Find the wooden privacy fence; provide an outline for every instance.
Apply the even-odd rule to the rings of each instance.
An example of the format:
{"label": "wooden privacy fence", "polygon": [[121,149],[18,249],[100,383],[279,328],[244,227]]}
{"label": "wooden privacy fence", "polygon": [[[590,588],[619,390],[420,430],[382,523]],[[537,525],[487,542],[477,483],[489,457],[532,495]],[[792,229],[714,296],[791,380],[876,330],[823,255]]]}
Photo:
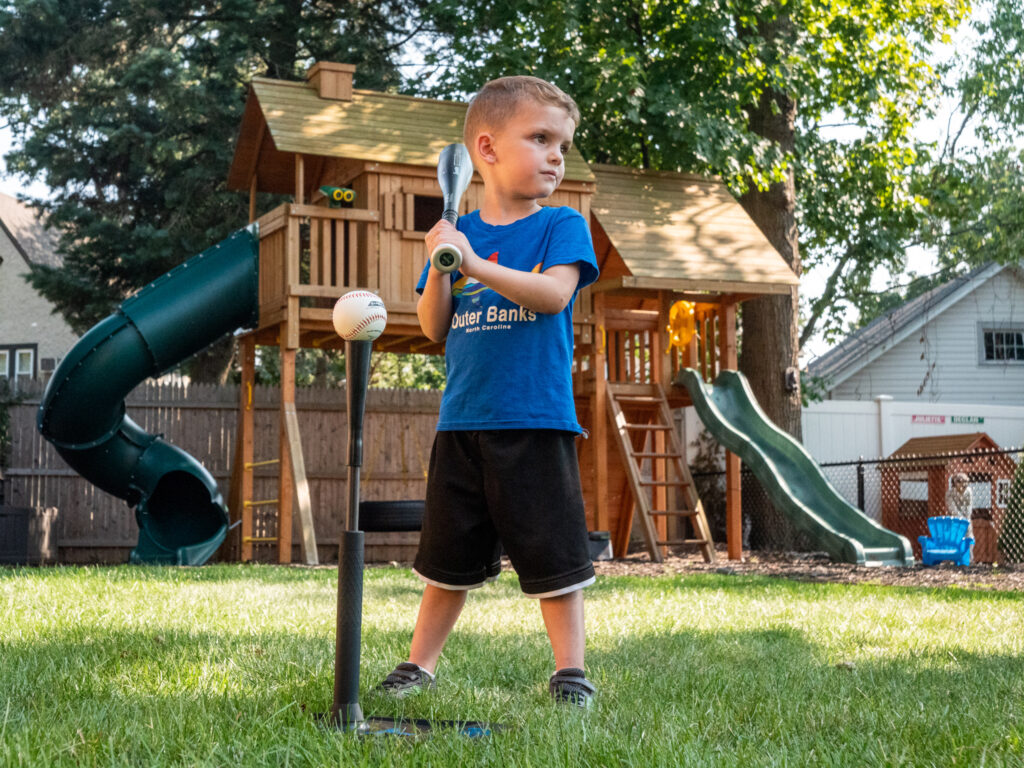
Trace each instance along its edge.
{"label": "wooden privacy fence", "polygon": [[[139,537],[133,511],[122,500],[98,490],[68,467],[52,446],[40,436],[34,423],[43,388],[30,384],[21,388],[21,400],[11,407],[11,448],[6,467],[2,468],[4,503],[20,507],[56,507],[58,559],[62,562],[123,562]],[[407,390],[369,390],[365,415],[361,496],[363,500],[423,499],[428,459],[442,393]],[[195,457],[211,472],[227,501],[234,453],[239,395],[237,386],[188,385],[145,383],[127,398],[127,414],[149,433],[160,434]],[[321,562],[336,559],[338,536],[344,524],[348,425],[345,388],[298,389],[296,404]],[[254,391],[256,460],[278,458],[279,393],[276,388],[258,387]],[[415,533],[367,533],[367,561],[410,559],[419,535]],[[276,496],[277,472],[275,465],[257,470],[254,490],[259,499]],[[256,547],[256,560],[276,561],[276,545]],[[258,525],[266,532],[274,527],[271,510]],[[297,530],[292,541],[301,539]]]}

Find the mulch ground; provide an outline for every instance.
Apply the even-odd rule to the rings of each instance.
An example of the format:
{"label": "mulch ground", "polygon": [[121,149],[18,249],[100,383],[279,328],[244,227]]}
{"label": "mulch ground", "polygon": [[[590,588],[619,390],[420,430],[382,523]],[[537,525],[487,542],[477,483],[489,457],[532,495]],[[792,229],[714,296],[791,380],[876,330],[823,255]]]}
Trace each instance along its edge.
{"label": "mulch ground", "polygon": [[594,562],[597,573],[607,575],[654,575],[698,573],[742,574],[792,579],[809,582],[867,583],[909,587],[955,587],[983,590],[1024,590],[1024,566],[973,565],[965,568],[945,562],[933,567],[865,567],[831,562],[824,554],[784,553],[746,553],[742,561],[728,561],[725,551],[719,551],[717,563],[705,563],[699,555],[671,555],[662,563],[654,563],[646,553],[609,561]]}

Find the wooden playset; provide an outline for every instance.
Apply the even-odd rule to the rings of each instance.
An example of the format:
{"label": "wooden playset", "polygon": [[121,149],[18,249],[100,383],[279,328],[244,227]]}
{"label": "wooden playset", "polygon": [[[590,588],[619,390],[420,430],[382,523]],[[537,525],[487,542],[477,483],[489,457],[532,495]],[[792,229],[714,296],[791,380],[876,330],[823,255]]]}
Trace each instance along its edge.
{"label": "wooden playset", "polygon": [[[460,139],[465,104],[352,89],[353,65],[321,62],[311,67],[306,82],[253,79],[229,176],[229,187],[250,192],[250,218],[259,222],[259,328],[241,338],[243,382],[230,508],[241,524],[238,553],[242,560],[253,559],[255,546],[276,546],[279,562],[292,561],[293,514],[297,505],[301,551],[308,556],[312,534],[295,408],[295,355],[299,348],[339,348],[342,343],[331,326],[331,307],[340,294],[359,287],[379,293],[389,310],[388,328],[373,346],[378,351],[439,354],[444,349],[421,334],[415,312],[415,284],[427,257],[422,236],[442,213],[435,166],[441,148]],[[736,369],[736,309],[741,302],[761,295],[794,291],[797,278],[718,179],[587,164],[575,149],[567,156],[564,183],[544,204],[574,206],[590,223],[602,278],[579,294],[574,313],[576,336],[574,387],[578,414],[590,437],[580,441],[581,472],[591,530],[610,530],[616,555],[625,554],[635,518],[651,556],[659,561],[669,545],[693,544],[711,561],[716,555],[671,413],[690,402],[686,391],[671,384],[680,367],[696,367],[708,382],[722,369]],[[251,392],[257,345],[278,346],[282,355],[279,458],[254,457]],[[727,454],[727,533],[729,558],[740,557],[739,459]],[[280,466],[277,499],[253,499],[253,469],[267,462]],[[277,536],[254,536],[252,509],[266,504],[277,509]],[[463,213],[479,207],[483,185],[476,176],[462,199]],[[292,197],[266,213],[257,210],[257,193],[275,193]],[[356,193],[350,207],[336,207],[330,187],[344,187]],[[675,344],[670,344],[669,324],[675,328]]]}

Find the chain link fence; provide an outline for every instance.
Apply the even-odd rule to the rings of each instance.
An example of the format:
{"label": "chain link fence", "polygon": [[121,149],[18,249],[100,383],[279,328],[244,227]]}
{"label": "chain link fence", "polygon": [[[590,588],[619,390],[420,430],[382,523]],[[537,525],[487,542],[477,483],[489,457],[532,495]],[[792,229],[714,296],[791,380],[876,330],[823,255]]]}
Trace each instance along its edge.
{"label": "chain link fence", "polygon": [[[1024,470],[1018,471],[1024,449],[1011,449],[927,455],[907,455],[826,463],[819,466],[841,497],[887,528],[908,537],[919,560],[921,553],[918,536],[928,535],[927,518],[952,513],[947,497],[954,476],[963,473],[968,479],[973,538],[972,563],[1024,564]],[[775,508],[753,474],[744,468],[742,475],[743,549],[771,552],[812,552],[817,549],[808,537],[794,528],[787,518]],[[698,441],[698,459],[692,466],[692,476],[706,512],[715,542],[725,542],[725,472],[707,467],[717,459]]]}

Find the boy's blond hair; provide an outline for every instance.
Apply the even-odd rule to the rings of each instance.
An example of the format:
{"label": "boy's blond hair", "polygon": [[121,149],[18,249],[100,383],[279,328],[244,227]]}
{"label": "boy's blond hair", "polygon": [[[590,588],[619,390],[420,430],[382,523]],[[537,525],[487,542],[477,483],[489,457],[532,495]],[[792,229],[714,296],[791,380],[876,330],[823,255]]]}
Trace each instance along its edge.
{"label": "boy's blond hair", "polygon": [[497,78],[486,83],[472,99],[467,110],[464,125],[464,143],[473,152],[476,137],[485,129],[498,130],[510,119],[522,101],[529,99],[545,106],[563,107],[576,127],[580,122],[580,112],[574,100],[555,85],[537,77],[521,75]]}

